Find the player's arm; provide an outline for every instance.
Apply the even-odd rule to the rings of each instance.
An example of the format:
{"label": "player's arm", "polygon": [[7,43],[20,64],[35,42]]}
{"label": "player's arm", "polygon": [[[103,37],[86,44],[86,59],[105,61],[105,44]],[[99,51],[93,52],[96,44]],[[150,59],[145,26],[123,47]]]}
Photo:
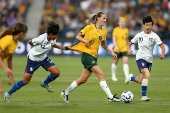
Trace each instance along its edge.
{"label": "player's arm", "polygon": [[10,55],[9,56],[7,59],[8,68],[12,70],[13,70],[13,65],[12,58],[13,60],[13,55],[12,54]]}
{"label": "player's arm", "polygon": [[28,43],[32,46],[34,46],[32,40],[29,40]]}
{"label": "player's arm", "polygon": [[55,48],[56,48],[63,50],[67,50],[65,48],[56,44],[52,44],[51,46]]}
{"label": "player's arm", "polygon": [[85,45],[87,48],[90,44],[89,43],[86,39],[84,39],[81,33],[78,33],[76,37],[76,39],[86,44]]}
{"label": "player's arm", "polygon": [[133,53],[132,49],[131,51],[131,46],[133,43],[131,41],[129,42],[127,48],[128,46],[128,55],[132,55]]}
{"label": "player's arm", "polygon": [[162,54],[159,55],[160,59],[164,59],[165,52],[165,48],[163,43],[159,45],[162,51]]}
{"label": "player's arm", "polygon": [[[11,70],[7,67],[5,65],[1,58],[1,55],[0,58],[0,66],[4,71],[8,77],[13,74],[12,70]],[[0,52],[3,52],[1,48],[0,47]]]}
{"label": "player's arm", "polygon": [[116,40],[117,37],[116,36],[112,36],[112,40],[116,49],[116,53],[117,51],[119,54],[120,51],[117,43]]}
{"label": "player's arm", "polygon": [[10,76],[10,84],[9,82],[10,85],[14,84],[14,80],[13,67],[13,61],[12,63],[13,58],[13,54],[9,55],[9,57],[7,59],[8,68],[12,71],[12,74]]}
{"label": "player's arm", "polygon": [[111,50],[109,49],[107,45],[105,40],[104,39],[101,43],[102,48],[103,48],[110,53],[111,53],[115,60],[116,58],[117,60],[117,55]]}

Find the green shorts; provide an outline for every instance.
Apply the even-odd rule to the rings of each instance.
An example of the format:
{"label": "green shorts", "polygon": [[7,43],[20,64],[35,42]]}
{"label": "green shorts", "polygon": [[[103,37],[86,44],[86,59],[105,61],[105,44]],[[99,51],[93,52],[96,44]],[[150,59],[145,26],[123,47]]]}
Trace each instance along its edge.
{"label": "green shorts", "polygon": [[92,67],[96,65],[97,65],[97,58],[96,58],[91,55],[87,53],[83,53],[81,59],[81,61],[84,66],[84,68],[88,69],[88,70]]}
{"label": "green shorts", "polygon": [[115,54],[117,54],[117,58],[122,58],[123,56],[127,56],[127,52],[123,52],[117,53],[115,51]]}

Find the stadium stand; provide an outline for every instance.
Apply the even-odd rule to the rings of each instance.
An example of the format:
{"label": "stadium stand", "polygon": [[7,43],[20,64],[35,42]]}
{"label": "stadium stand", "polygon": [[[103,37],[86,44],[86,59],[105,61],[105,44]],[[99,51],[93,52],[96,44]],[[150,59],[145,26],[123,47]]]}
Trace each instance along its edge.
{"label": "stadium stand", "polygon": [[61,25],[61,29],[60,36],[62,37],[69,38],[73,38],[85,24],[84,21],[89,17],[99,11],[101,11],[105,12],[108,16],[107,25],[105,26],[108,30],[109,31],[108,36],[108,38],[111,38],[112,29],[117,26],[117,20],[119,16],[126,18],[127,22],[127,26],[130,30],[130,35],[131,37],[142,29],[141,26],[141,19],[145,16],[150,15],[153,17],[154,21],[153,31],[154,31],[162,37],[160,38],[167,39],[170,35],[170,1],[166,0],[45,0],[45,4],[42,16],[39,30],[39,34],[45,33],[45,29],[48,23],[48,21],[54,21]]}
{"label": "stadium stand", "polygon": [[27,11],[31,3],[31,0],[0,0],[0,32],[1,32],[5,29],[10,26],[12,26],[17,22],[25,22],[26,18]]}

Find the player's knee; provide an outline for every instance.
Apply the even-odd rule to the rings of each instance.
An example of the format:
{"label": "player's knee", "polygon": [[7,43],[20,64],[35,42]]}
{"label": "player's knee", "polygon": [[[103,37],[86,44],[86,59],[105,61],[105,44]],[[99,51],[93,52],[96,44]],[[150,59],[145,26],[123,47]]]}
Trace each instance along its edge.
{"label": "player's knee", "polygon": [[52,74],[55,76],[58,77],[60,76],[60,72],[59,71]]}
{"label": "player's knee", "polygon": [[80,79],[80,78],[76,80],[77,84],[80,85],[87,82],[87,80],[85,79]]}

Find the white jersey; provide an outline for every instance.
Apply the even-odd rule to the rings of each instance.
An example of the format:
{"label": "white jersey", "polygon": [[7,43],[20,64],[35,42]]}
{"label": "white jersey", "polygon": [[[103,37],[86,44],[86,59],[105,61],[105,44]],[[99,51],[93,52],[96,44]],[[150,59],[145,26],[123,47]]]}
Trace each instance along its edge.
{"label": "white jersey", "polygon": [[36,38],[32,39],[32,42],[34,46],[33,47],[29,52],[27,56],[32,60],[35,61],[40,61],[44,60],[47,56],[48,51],[52,48],[51,44],[52,46],[56,41],[57,40],[52,40],[48,41],[47,38],[47,33],[45,33],[41,35]]}
{"label": "white jersey", "polygon": [[153,51],[155,44],[159,44],[158,45],[162,44],[162,42],[159,36],[155,33],[151,31],[150,34],[145,34],[144,31],[143,31],[135,35],[135,37],[130,41],[133,43],[138,43],[138,50],[136,56],[136,60],[141,59],[143,59],[150,63],[152,63],[153,57]]}

